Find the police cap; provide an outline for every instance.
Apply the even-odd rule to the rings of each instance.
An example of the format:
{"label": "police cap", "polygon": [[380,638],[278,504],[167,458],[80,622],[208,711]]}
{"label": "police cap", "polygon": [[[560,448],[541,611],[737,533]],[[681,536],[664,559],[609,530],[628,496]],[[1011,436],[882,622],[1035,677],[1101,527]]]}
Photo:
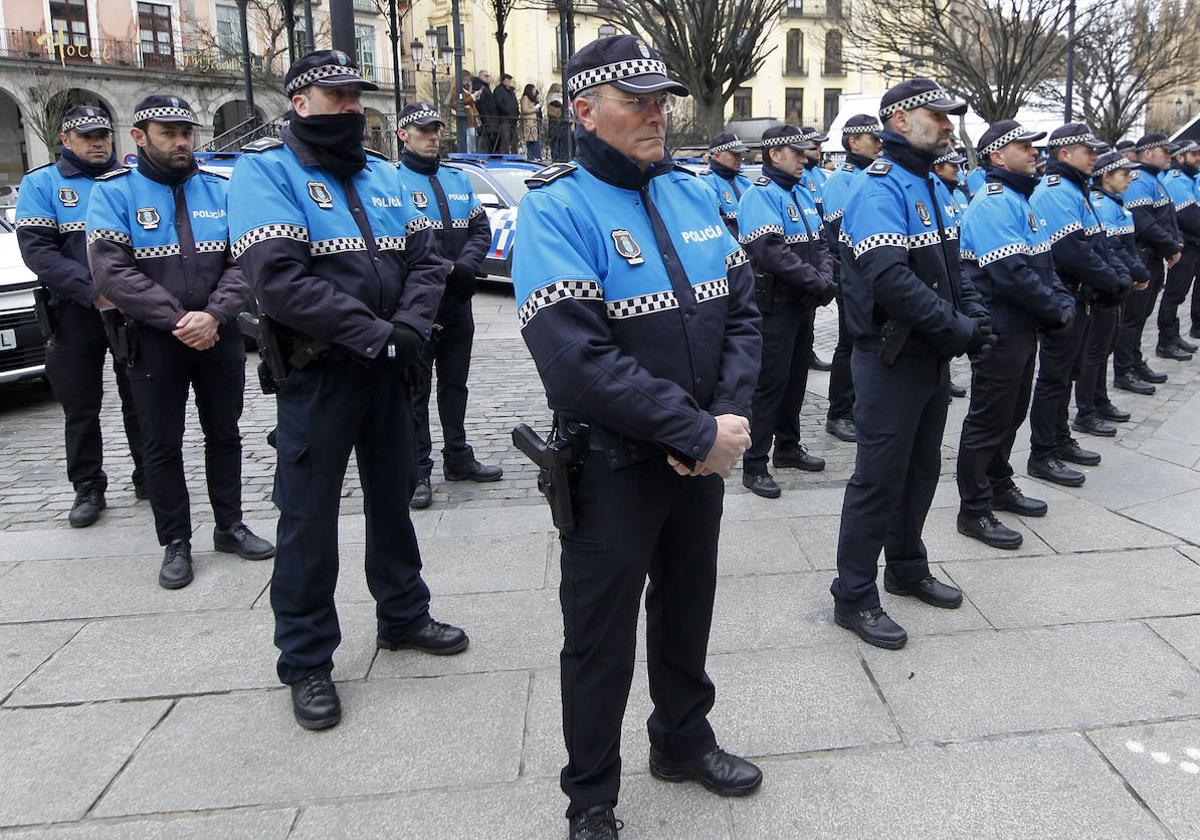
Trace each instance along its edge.
{"label": "police cap", "polygon": [[882,125],[875,116],[866,114],[857,114],[848,118],[842,130],[843,138],[849,135],[853,135],[870,134],[879,135],[883,129]]}
{"label": "police cap", "polygon": [[772,148],[787,147],[799,152],[815,149],[816,144],[805,138],[802,129],[790,124],[771,126],[763,132],[760,147],[765,150]]}
{"label": "police cap", "polygon": [[65,133],[72,130],[82,134],[100,130],[112,131],[112,124],[106,112],[95,106],[75,106],[65,112],[61,128],[61,132]]}
{"label": "police cap", "polygon": [[712,153],[729,152],[738,152],[740,153],[748,151],[747,147],[736,134],[729,132],[723,132],[714,136],[709,143],[708,152]]}
{"label": "police cap", "polygon": [[938,157],[932,162],[934,167],[945,164],[953,164],[957,166],[962,166],[967,162],[967,158],[960,153],[955,149],[951,149]]}
{"label": "police cap", "polygon": [[1131,169],[1137,165],[1135,163],[1126,159],[1122,153],[1114,150],[1103,154],[1098,157],[1092,175],[1094,179],[1098,179],[1105,174],[1120,169]]}
{"label": "police cap", "polygon": [[435,124],[440,127],[445,124],[433,105],[423,102],[413,102],[406,105],[399,113],[397,121],[397,128],[407,128],[411,126],[426,127]]}
{"label": "police cap", "polygon": [[980,138],[978,150],[980,157],[985,158],[993,151],[997,151],[1012,142],[1030,142],[1046,138],[1046,132],[1037,132],[1026,129],[1014,120],[1003,120],[991,125]]}
{"label": "police cap", "polygon": [[604,84],[610,84],[619,89],[636,95],[664,91],[681,96],[691,95],[686,87],[668,77],[666,66],[658,52],[635,35],[616,35],[597,39],[578,50],[569,60],[566,71],[566,88],[568,96],[573,99],[589,88]]}
{"label": "police cap", "polygon": [[1106,144],[1095,137],[1090,128],[1084,123],[1068,123],[1051,131],[1047,144],[1047,148],[1052,149],[1076,145],[1084,145],[1093,150],[1100,151],[1106,149]]}
{"label": "police cap", "polygon": [[179,96],[154,94],[146,97],[137,104],[133,116],[134,125],[150,121],[162,123],[187,123],[197,126],[201,124],[188,102]]}
{"label": "police cap", "polygon": [[1175,154],[1182,154],[1196,152],[1200,152],[1200,143],[1193,140],[1180,141],[1179,149],[1178,147]]}
{"label": "police cap", "polygon": [[828,136],[817,129],[809,126],[801,126],[800,129],[804,139],[810,141],[815,144],[822,144],[828,140]]}
{"label": "police cap", "polygon": [[1159,133],[1148,133],[1138,140],[1135,147],[1138,152],[1146,151],[1158,147],[1168,148],[1170,144],[1169,138],[1165,134]]}
{"label": "police cap", "polygon": [[1115,149],[1120,152],[1123,152],[1135,149],[1135,143],[1131,140],[1121,140],[1116,144]]}
{"label": "police cap", "polygon": [[922,107],[939,112],[958,116],[966,113],[967,103],[950,95],[935,81],[925,78],[914,78],[900,83],[889,89],[882,97],[879,114],[880,121],[885,122],[897,111],[907,111]]}
{"label": "police cap", "polygon": [[350,85],[358,85],[363,90],[379,90],[378,85],[364,79],[360,72],[356,61],[345,52],[338,50],[321,50],[308,53],[295,61],[285,75],[284,86],[285,92],[289,97],[304,88],[314,84],[323,87],[336,87]]}

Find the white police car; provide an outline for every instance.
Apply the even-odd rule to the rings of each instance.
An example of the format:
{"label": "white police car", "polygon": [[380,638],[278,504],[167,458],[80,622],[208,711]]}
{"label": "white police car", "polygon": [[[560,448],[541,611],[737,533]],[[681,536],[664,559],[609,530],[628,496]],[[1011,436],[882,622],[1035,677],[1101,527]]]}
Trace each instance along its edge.
{"label": "white police car", "polygon": [[15,233],[15,228],[7,218],[0,216],[0,385],[43,377],[46,347],[34,310],[33,290],[38,284],[37,278],[25,265],[20,253]]}
{"label": "white police car", "polygon": [[533,163],[518,155],[477,154],[473,155],[453,153],[446,157],[444,162],[467,173],[471,180],[472,188],[487,212],[493,238],[480,270],[494,277],[511,279],[512,245],[517,219],[517,205],[528,190],[524,182],[532,174],[545,167],[541,164]]}

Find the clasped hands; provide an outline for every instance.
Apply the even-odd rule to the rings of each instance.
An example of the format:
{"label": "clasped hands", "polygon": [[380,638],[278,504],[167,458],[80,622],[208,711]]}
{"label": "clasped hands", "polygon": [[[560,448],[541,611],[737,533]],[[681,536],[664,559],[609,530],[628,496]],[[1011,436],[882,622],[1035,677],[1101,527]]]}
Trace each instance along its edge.
{"label": "clasped hands", "polygon": [[218,332],[219,322],[215,317],[205,311],[189,311],[177,322],[173,335],[188,347],[202,351],[212,348],[220,338]]}
{"label": "clasped hands", "polygon": [[689,468],[673,456],[667,455],[668,464],[681,476],[702,476],[717,474],[724,478],[729,478],[734,467],[751,443],[749,419],[741,416],[732,414],[716,415],[717,429],[716,436],[707,458],[702,461],[697,461],[693,468]]}

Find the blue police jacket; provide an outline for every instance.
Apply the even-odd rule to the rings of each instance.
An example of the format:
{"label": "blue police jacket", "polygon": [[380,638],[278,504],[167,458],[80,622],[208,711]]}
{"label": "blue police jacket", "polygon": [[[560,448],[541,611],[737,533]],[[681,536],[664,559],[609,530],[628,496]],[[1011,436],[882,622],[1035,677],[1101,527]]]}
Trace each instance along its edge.
{"label": "blue police jacket", "polygon": [[720,214],[732,236],[738,237],[738,207],[742,196],[752,185],[750,179],[738,172],[713,161],[709,162],[709,172],[702,174],[699,178],[717,193]]}
{"label": "blue police jacket", "polygon": [[491,230],[483,207],[473,190],[469,174],[459,169],[441,165],[437,159],[426,160],[405,149],[397,165],[402,182],[415,208],[426,216],[429,221],[439,255],[455,264],[456,268],[474,274],[479,271],[491,241]]}
{"label": "blue police jacket", "polygon": [[655,444],[660,458],[664,449],[694,460],[707,458],[716,436],[716,415],[731,413],[748,418],[762,351],[753,277],[745,254],[722,225],[713,191],[693,175],[665,160],[643,172],[629,159],[582,129],[577,134],[577,163],[552,165],[528,181],[533,188],[522,200],[514,250],[513,279],[522,334],[537,365],[551,409],[579,416],[593,424],[593,441]]}
{"label": "blue police jacket", "polygon": [[1051,160],[1044,175],[1030,199],[1034,212],[1047,223],[1056,271],[1066,287],[1081,300],[1096,297],[1102,303],[1114,303],[1129,290],[1129,281],[1114,271],[1107,250],[1107,237],[1090,201],[1090,190],[1086,177],[1073,167],[1056,160]]}
{"label": "blue police jacket", "polygon": [[958,226],[944,209],[952,201],[940,181],[930,170],[933,156],[917,151],[900,134],[884,131],[884,155],[868,167],[863,175],[854,179],[846,200],[839,245],[842,265],[842,298],[849,332],[858,346],[878,347],[881,328],[891,319],[913,328],[901,352],[951,357],[964,352],[974,331],[973,317],[986,315],[987,309],[968,279],[962,277],[959,267]]}
{"label": "blue police jacket", "polygon": [[[16,238],[24,261],[56,300],[69,300],[88,308],[92,307],[96,293],[87,260],[86,245],[86,212],[94,180],[64,156],[56,162],[31,170],[22,180],[15,213]],[[114,158],[112,167],[117,168]]]}
{"label": "blue police jacket", "polygon": [[979,165],[974,168],[967,174],[966,183],[966,190],[970,198],[973,198],[979,191],[983,189],[986,179],[987,171],[986,167]]}
{"label": "blue police jacket", "polygon": [[809,161],[805,166],[801,176],[801,182],[812,192],[816,206],[823,212],[824,189],[830,173],[817,163]]}
{"label": "blue police jacket", "polygon": [[1185,244],[1200,245],[1200,207],[1197,203],[1196,184],[1190,172],[1179,164],[1175,164],[1164,176],[1165,185],[1175,210],[1177,225]]}
{"label": "blue police jacket", "polygon": [[952,201],[952,205],[948,208],[948,212],[953,212],[959,221],[960,227],[967,208],[969,206],[970,200],[963,185],[957,182],[951,183],[944,182],[951,197]]}
{"label": "blue police jacket", "polygon": [[279,141],[269,139],[250,144],[236,164],[231,182],[230,227],[234,255],[247,273],[262,311],[274,320],[306,336],[328,341],[362,357],[375,358],[386,344],[395,325],[407,325],[428,339],[451,265],[438,256],[429,220],[414,207],[393,163],[369,151],[365,168],[343,182],[322,168],[310,149],[285,128]]}
{"label": "blue police jacket", "polygon": [[1179,252],[1181,239],[1176,224],[1173,202],[1163,182],[1161,169],[1139,161],[1132,173],[1132,179],[1124,194],[1125,207],[1133,214],[1135,225],[1135,240],[1139,247],[1151,251],[1157,259],[1167,259]]}
{"label": "blue police jacket", "polygon": [[97,289],[132,321],[170,333],[187,311],[205,311],[222,324],[233,323],[248,293],[248,284],[230,254],[226,202],[228,183],[227,178],[195,169],[183,181],[173,184],[142,154],[136,169],[117,169],[97,179],[87,210],[88,257]]}
{"label": "blue police jacket", "polygon": [[964,271],[985,301],[998,333],[1030,332],[1059,326],[1063,310],[1074,310],[1074,300],[1056,276],[1047,223],[1036,214],[1029,201],[1038,179],[994,168],[989,171],[984,188],[970,203],[961,225],[961,250]]}
{"label": "blue police jacket", "polygon": [[768,163],[764,163],[763,174],[743,196],[739,205],[739,242],[748,255],[755,273],[773,276],[776,280],[774,291],[776,300],[804,300],[822,298],[833,282],[832,263],[824,236],[823,224],[812,193],[800,180],[781,171]]}
{"label": "blue police jacket", "polygon": [[834,282],[840,285],[841,279],[840,254],[838,243],[845,206],[845,200],[854,178],[872,163],[872,159],[848,151],[844,163],[828,176],[824,186],[822,208],[825,238],[832,261]]}
{"label": "blue police jacket", "polygon": [[1130,278],[1131,284],[1150,281],[1149,271],[1137,251],[1135,240],[1135,226],[1133,216],[1124,205],[1122,196],[1105,192],[1102,188],[1092,190],[1091,198],[1093,207],[1104,228],[1110,254],[1110,260],[1119,274],[1123,272]]}

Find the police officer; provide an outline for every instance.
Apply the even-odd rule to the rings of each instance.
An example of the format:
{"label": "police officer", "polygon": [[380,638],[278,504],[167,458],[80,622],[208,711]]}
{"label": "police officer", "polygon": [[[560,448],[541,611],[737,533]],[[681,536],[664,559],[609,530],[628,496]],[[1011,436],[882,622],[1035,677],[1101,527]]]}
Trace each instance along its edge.
{"label": "police officer", "polygon": [[1037,379],[1030,410],[1031,448],[1027,466],[1029,475],[1065,486],[1078,487],[1087,479],[1084,473],[1067,466],[1065,462],[1088,466],[1100,464],[1101,454],[1083,449],[1071,435],[1068,420],[1073,380],[1079,375],[1084,356],[1092,306],[1097,303],[1106,306],[1118,305],[1129,291],[1130,279],[1114,270],[1107,250],[1106,235],[1090,201],[1090,179],[1099,150],[1105,147],[1084,123],[1069,123],[1052,131],[1046,144],[1050,157],[1045,173],[1030,201],[1036,216],[1045,221],[1050,237],[1055,270],[1076,303],[1075,319],[1066,328],[1048,333],[1042,338]]}
{"label": "police officer", "polygon": [[996,510],[1037,517],[1047,514],[1046,502],[1024,496],[1014,482],[1010,458],[1016,435],[1029,409],[1039,330],[1063,330],[1075,316],[1075,302],[1055,274],[1047,224],[1036,214],[1028,201],[1038,184],[1034,141],[1044,138],[1046,133],[1029,131],[1012,119],[992,124],[979,140],[979,157],[988,161],[986,185],[970,204],[961,227],[964,273],[986,302],[997,337],[991,351],[974,361],[970,406],[963,425],[957,461],[957,481],[960,497],[957,531],[996,548],[1017,549],[1023,542],[1021,533],[1004,525],[995,515]]}
{"label": "police officer", "polygon": [[978,193],[983,190],[986,182],[987,168],[987,162],[980,156],[978,160],[978,165],[971,169],[967,174],[965,183],[968,196],[972,198]]}
{"label": "police officer", "polygon": [[[843,128],[842,145],[846,152],[845,161],[826,180],[823,195],[823,218],[826,240],[833,264],[834,281],[840,289],[841,272],[838,239],[845,207],[845,198],[855,177],[878,158],[882,147],[880,137],[882,126],[874,115],[858,114],[848,118]],[[844,441],[855,442],[856,438],[853,416],[854,391],[850,360],[852,343],[845,321],[845,307],[838,293],[838,338],[832,359],[828,393],[829,402],[825,427],[828,433]]]}
{"label": "police officer", "polygon": [[1195,178],[1200,164],[1200,147],[1191,148],[1185,143],[1173,156],[1170,170],[1162,175],[1174,207],[1177,226],[1183,244],[1180,258],[1167,272],[1158,312],[1158,355],[1179,360],[1187,360],[1198,349],[1197,345],[1182,339],[1177,308],[1186,298],[1200,267],[1200,207],[1197,203]]}
{"label": "police officer", "polygon": [[720,214],[732,236],[736,238],[738,234],[738,206],[742,196],[751,187],[751,180],[740,173],[744,155],[748,150],[735,133],[724,132],[713,137],[709,145],[707,156],[709,171],[700,176],[718,195]]}
{"label": "police officer", "polygon": [[576,162],[555,165],[536,174],[524,199],[513,252],[518,319],[554,411],[590,426],[590,443],[574,487],[575,530],[562,536],[562,605],[566,632],[561,662],[564,733],[568,756],[560,781],[568,797],[571,839],[616,840],[622,718],[634,669],[639,604],[647,576],[647,666],[654,709],[648,721],[651,775],[671,782],[694,778],[721,795],[747,795],[759,786],[763,774],[752,764],[720,749],[708,720],[715,690],[704,669],[715,587],[718,534],[725,478],[749,444],[749,412],[761,351],[752,275],[744,254],[720,221],[713,191],[685,170],[674,168],[665,150],[666,114],[687,89],[670,79],[657,52],[633,35],[594,40],[569,59],[566,89],[579,124]]}
{"label": "police officer", "polygon": [[[1200,338],[1200,292],[1195,290],[1200,286],[1200,265],[1197,270],[1196,284],[1194,284],[1190,307],[1191,325],[1188,333],[1191,338]],[[1200,171],[1197,171],[1192,177],[1194,191],[1197,204],[1200,207]],[[1193,153],[1200,152],[1200,143],[1190,140],[1181,151],[1185,153]]]}
{"label": "police officer", "polygon": [[[1125,205],[1134,216],[1136,249],[1151,275],[1150,285],[1145,291],[1133,292],[1123,310],[1114,355],[1115,387],[1136,393],[1153,393],[1153,389],[1145,386],[1166,382],[1167,375],[1150,369],[1142,356],[1141,344],[1144,327],[1162,288],[1167,269],[1174,267],[1182,257],[1183,242],[1176,224],[1174,205],[1164,183],[1170,156],[1167,150],[1168,138],[1163,134],[1151,133],[1142,137],[1136,144],[1137,161],[1130,184],[1124,195]],[[1167,349],[1159,345],[1157,355],[1168,358],[1188,355],[1171,344]]]}
{"label": "police officer", "polygon": [[858,451],[855,470],[844,495],[837,560],[838,575],[831,586],[837,622],[874,646],[896,649],[907,643],[907,633],[882,610],[876,585],[878,553],[885,552],[884,587],[893,594],[912,595],[933,606],[953,609],[961,605],[963,593],[931,576],[921,533],[941,472],[941,443],[948,409],[949,359],[961,353],[980,353],[992,339],[987,311],[971,284],[959,275],[958,224],[945,212],[951,198],[931,171],[933,161],[947,150],[953,128],[946,114],[964,114],[967,104],[950,96],[934,81],[918,77],[890,88],[881,99],[883,155],[855,180],[846,199],[841,241],[842,289],[847,325],[854,340],[852,359]]}
{"label": "police officer", "polygon": [[[103,469],[103,445],[99,418],[103,393],[103,368],[108,345],[99,310],[112,305],[97,292],[87,263],[85,225],[87,205],[95,178],[116,169],[111,121],[103,111],[93,106],[76,106],[65,112],[59,139],[64,151],[58,161],[30,171],[22,181],[15,214],[16,238],[24,261],[48,293],[53,332],[46,352],[46,375],[65,415],[67,474],[77,494],[67,519],[72,527],[87,527],[95,522],[106,505],[107,476]],[[135,497],[146,499],[143,475],[141,439],[125,366],[114,357],[114,367],[124,426],[134,466],[132,478]]]}
{"label": "police officer", "polygon": [[806,160],[805,153],[812,145],[794,125],[769,127],[762,135],[763,174],[743,197],[739,206],[739,242],[748,254],[758,285],[758,303],[762,316],[762,363],[753,399],[752,442],[743,459],[743,485],[762,498],[779,498],[781,489],[767,470],[768,454],[775,439],[774,465],[778,468],[795,467],[809,471],[824,470],[824,460],[810,454],[797,440],[779,440],[774,432],[781,426],[787,427],[793,411],[798,418],[801,405],[785,405],[785,393],[794,388],[801,402],[806,388],[814,309],[831,301],[835,294],[832,263],[813,191],[800,181]]}
{"label": "police officer", "polygon": [[[428,350],[437,369],[437,402],[444,443],[442,448],[444,477],[450,481],[494,482],[504,475],[500,467],[480,464],[466,439],[465,422],[468,394],[467,384],[473,342],[474,324],[471,302],[476,286],[476,277],[491,240],[490,226],[483,208],[472,189],[469,176],[463,170],[441,166],[438,156],[443,122],[434,108],[425,102],[412,102],[403,108],[397,120],[397,133],[404,146],[398,165],[401,179],[415,207],[431,221],[437,254],[453,264],[437,314]],[[419,509],[431,506],[431,473],[433,465],[429,415],[430,382],[423,377],[414,395],[418,481],[409,506]]]}
{"label": "police officer", "polygon": [[[950,194],[952,202],[947,208],[947,214],[953,214],[960,227],[969,199],[962,182],[959,178],[960,167],[967,161],[956,149],[952,148],[934,160],[933,170]],[[950,396],[960,398],[967,396],[967,388],[957,383],[952,379],[950,383]],[[986,168],[980,167],[980,172],[986,172]]]}
{"label": "police officer", "polygon": [[1127,160],[1132,163],[1137,163],[1137,155],[1136,144],[1134,141],[1126,139],[1118,142],[1114,148],[1118,152]]}
{"label": "police officer", "polygon": [[342,485],[350,453],[354,450],[363,487],[366,524],[366,576],[376,603],[379,647],[450,654],[465,650],[469,640],[463,630],[433,621],[408,505],[416,482],[411,384],[427,371],[423,355],[451,265],[438,256],[428,219],[414,209],[394,164],[364,148],[365,117],[360,92],[377,88],[362,78],[355,61],[339,50],[309,52],[290,66],[283,84],[295,113],[278,140],[264,139],[246,147],[234,170],[230,198],[230,231],[234,252],[251,282],[262,311],[279,328],[290,351],[314,359],[288,373],[277,395],[275,502],[279,509],[278,552],[271,585],[279,679],[290,686],[295,719],[306,730],[337,725],[342,709],[330,673],[341,636],[333,597],[338,575],[338,516]]}
{"label": "police officer", "polygon": [[243,406],[245,352],[236,318],[248,292],[246,281],[230,254],[226,208],[227,179],[200,171],[193,154],[196,116],[186,101],[176,96],[152,95],[142,100],[135,109],[131,134],[138,147],[137,167],[116,169],[98,179],[87,212],[88,257],[98,291],[118,308],[137,333],[137,351],[129,366],[129,378],[143,439],[145,480],[160,544],[166,547],[158,583],[168,589],[182,588],[192,581],[190,500],[183,470],[182,447],[189,388],[193,389],[205,443],[205,473],[215,520],[213,548],[255,561],[272,557],[275,547],[255,535],[241,520],[241,436],[238,425]]}

